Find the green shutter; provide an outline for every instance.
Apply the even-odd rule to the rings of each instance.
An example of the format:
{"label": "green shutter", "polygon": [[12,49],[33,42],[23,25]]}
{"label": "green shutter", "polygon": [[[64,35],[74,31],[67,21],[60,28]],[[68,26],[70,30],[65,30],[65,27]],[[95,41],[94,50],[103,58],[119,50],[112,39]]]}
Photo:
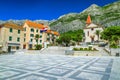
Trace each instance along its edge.
{"label": "green shutter", "polygon": [[18,34],[20,34],[20,30],[18,30]]}
{"label": "green shutter", "polygon": [[31,43],[33,40],[34,39],[31,39]]}
{"label": "green shutter", "polygon": [[40,35],[40,38],[42,38],[42,35]]}
{"label": "green shutter", "polygon": [[17,42],[20,42],[20,38],[17,38]]}
{"label": "green shutter", "polygon": [[24,37],[24,41],[25,43],[25,39]]}
{"label": "green shutter", "polygon": [[9,37],[9,41],[12,41],[12,37],[10,35]]}
{"label": "green shutter", "polygon": [[12,28],[10,28],[10,32],[13,32]]}
{"label": "green shutter", "polygon": [[34,34],[30,34],[30,37],[34,37]]}
{"label": "green shutter", "polygon": [[42,41],[43,40],[40,40],[40,44]]}
{"label": "green shutter", "polygon": [[38,29],[35,31],[38,32]]}
{"label": "green shutter", "polygon": [[35,41],[38,42],[38,40]]}

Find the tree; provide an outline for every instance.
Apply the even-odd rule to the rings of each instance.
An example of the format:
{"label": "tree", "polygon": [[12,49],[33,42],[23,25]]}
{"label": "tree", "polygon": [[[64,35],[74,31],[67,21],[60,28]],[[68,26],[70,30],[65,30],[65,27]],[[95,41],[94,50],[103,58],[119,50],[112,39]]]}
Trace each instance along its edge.
{"label": "tree", "polygon": [[95,34],[96,34],[98,38],[98,42],[99,42],[100,30],[96,30]]}
{"label": "tree", "polygon": [[117,47],[118,43],[120,39],[120,26],[112,26],[114,27],[109,27],[107,28],[101,33],[102,39],[108,40],[110,44],[110,47],[114,47],[113,48]]}
{"label": "tree", "polygon": [[114,27],[109,27],[104,30],[101,34],[102,39],[104,39],[110,41],[112,40],[112,36],[116,36],[120,37],[120,26],[112,26]]}
{"label": "tree", "polygon": [[79,29],[80,30],[69,31],[61,34],[59,38],[60,39],[57,39],[58,44],[60,44],[65,43],[67,47],[67,45],[72,41],[80,43],[78,42],[82,41],[83,37],[83,30]]}
{"label": "tree", "polygon": [[70,42],[71,38],[71,36],[69,35],[63,35],[65,36],[61,36],[62,43],[63,41],[66,45],[67,47]]}
{"label": "tree", "polygon": [[40,35],[38,34],[35,35],[35,39],[37,43],[38,46],[38,41],[40,37]]}

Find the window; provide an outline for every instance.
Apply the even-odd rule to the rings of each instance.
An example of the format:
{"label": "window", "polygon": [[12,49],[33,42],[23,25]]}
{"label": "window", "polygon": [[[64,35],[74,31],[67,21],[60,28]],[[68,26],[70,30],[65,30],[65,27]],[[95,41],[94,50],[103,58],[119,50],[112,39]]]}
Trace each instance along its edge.
{"label": "window", "polygon": [[20,34],[20,30],[18,30],[18,34]]}
{"label": "window", "polygon": [[18,51],[19,47],[19,46],[17,46],[16,48]]}
{"label": "window", "polygon": [[13,32],[12,28],[10,28],[10,32]]}
{"label": "window", "polygon": [[30,34],[30,37],[34,37],[34,34]]}
{"label": "window", "polygon": [[26,37],[26,34],[24,34],[24,37]]}
{"label": "window", "polygon": [[35,29],[31,28],[31,32],[34,32],[34,30]]}
{"label": "window", "polygon": [[24,39],[24,43],[26,41],[25,37]]}
{"label": "window", "polygon": [[12,41],[12,37],[10,35],[9,37],[9,41]]}
{"label": "window", "polygon": [[38,29],[36,31],[38,34]]}
{"label": "window", "polygon": [[48,42],[50,39],[51,38],[47,38]]}
{"label": "window", "polygon": [[54,34],[52,34],[52,37],[54,37]]}
{"label": "window", "polygon": [[94,29],[95,28],[91,28],[92,32]]}
{"label": "window", "polygon": [[40,44],[42,41],[43,40],[40,40]]}
{"label": "window", "polygon": [[38,40],[35,41],[38,42]]}
{"label": "window", "polygon": [[31,39],[31,43],[33,40],[34,39]]}
{"label": "window", "polygon": [[20,38],[17,38],[17,42],[20,42]]}
{"label": "window", "polygon": [[89,37],[89,30],[87,34],[88,34]]}
{"label": "window", "polygon": [[42,38],[42,35],[40,35],[40,38]]}

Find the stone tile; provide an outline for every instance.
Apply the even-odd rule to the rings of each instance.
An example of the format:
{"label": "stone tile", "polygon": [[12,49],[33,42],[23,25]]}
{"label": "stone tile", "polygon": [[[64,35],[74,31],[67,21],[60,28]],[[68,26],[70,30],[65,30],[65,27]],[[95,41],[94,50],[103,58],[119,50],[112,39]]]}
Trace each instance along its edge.
{"label": "stone tile", "polygon": [[12,77],[18,76],[26,73],[21,71],[15,70],[9,69],[11,70],[8,70],[0,71],[0,80],[4,80]]}
{"label": "stone tile", "polygon": [[40,73],[45,73],[46,74],[58,76],[62,76],[72,71],[73,70],[70,70],[62,68],[52,67],[54,68],[50,68],[46,70],[40,71]]}
{"label": "stone tile", "polygon": [[46,76],[35,74],[31,74],[17,78],[13,79],[14,80],[56,80],[58,79],[53,77],[47,76]]}

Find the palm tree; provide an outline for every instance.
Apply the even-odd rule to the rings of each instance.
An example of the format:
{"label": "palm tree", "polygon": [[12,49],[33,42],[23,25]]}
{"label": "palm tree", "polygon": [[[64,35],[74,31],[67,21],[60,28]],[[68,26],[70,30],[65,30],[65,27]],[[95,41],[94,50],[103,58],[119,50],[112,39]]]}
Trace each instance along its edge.
{"label": "palm tree", "polygon": [[120,38],[118,36],[114,35],[113,37],[112,35],[112,41],[115,41],[116,44],[119,44],[119,40]]}
{"label": "palm tree", "polygon": [[35,39],[37,43],[38,46],[38,41],[40,37],[40,35],[38,34],[35,35]]}
{"label": "palm tree", "polygon": [[96,34],[98,38],[98,42],[99,42],[100,30],[96,30],[95,34]]}

